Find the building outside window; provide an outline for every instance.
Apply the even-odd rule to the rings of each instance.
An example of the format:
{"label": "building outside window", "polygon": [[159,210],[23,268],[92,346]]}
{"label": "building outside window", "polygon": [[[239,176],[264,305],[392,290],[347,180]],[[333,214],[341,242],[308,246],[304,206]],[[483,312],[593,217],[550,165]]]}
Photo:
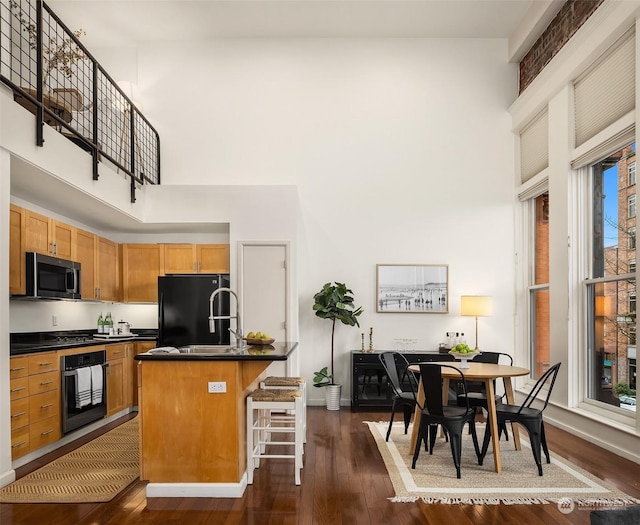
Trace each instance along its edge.
{"label": "building outside window", "polygon": [[550,312],[549,293],[549,193],[545,192],[534,199],[534,210],[532,219],[534,224],[534,257],[533,274],[530,279],[532,283],[529,287],[529,323],[531,376],[536,380],[550,367],[550,347],[549,316]]}
{"label": "building outside window", "polygon": [[588,313],[587,398],[619,407],[619,398],[615,386],[635,384],[636,296],[636,278],[635,219],[636,184],[629,185],[629,165],[635,162],[635,142],[592,165],[590,171],[592,195],[591,210],[591,266],[589,278],[585,280]]}
{"label": "building outside window", "polygon": [[636,181],[635,182],[636,172],[636,164],[637,163],[633,162],[628,164],[628,185],[631,186],[635,185]]}

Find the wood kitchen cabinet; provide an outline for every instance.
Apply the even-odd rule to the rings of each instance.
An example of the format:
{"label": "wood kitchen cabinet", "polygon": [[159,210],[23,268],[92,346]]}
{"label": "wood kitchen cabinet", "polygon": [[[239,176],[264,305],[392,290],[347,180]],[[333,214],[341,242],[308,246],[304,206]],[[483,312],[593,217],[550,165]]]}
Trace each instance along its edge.
{"label": "wood kitchen cabinet", "polygon": [[10,362],[11,437],[13,460],[60,439],[61,435],[61,411],[59,359],[56,352],[45,352],[25,356],[11,357]]}
{"label": "wood kitchen cabinet", "polygon": [[9,294],[23,295],[26,293],[25,270],[25,256],[26,226],[26,212],[23,208],[10,204],[10,229],[9,252]]}
{"label": "wood kitchen cabinet", "polygon": [[118,294],[118,245],[114,242],[102,237],[98,236],[96,241],[97,245],[96,258],[96,298],[105,301],[116,301],[119,299]]}
{"label": "wood kitchen cabinet", "polygon": [[124,302],[147,303],[157,303],[158,276],[164,275],[164,251],[161,244],[123,244],[122,249],[122,285]]}
{"label": "wood kitchen cabinet", "polygon": [[107,417],[124,410],[127,405],[127,398],[129,391],[125,383],[125,377],[130,377],[130,372],[126,371],[128,362],[126,358],[127,352],[127,347],[131,347],[131,344],[112,344],[106,346],[107,367]]}
{"label": "wood kitchen cabinet", "polygon": [[77,228],[76,235],[76,261],[81,264],[81,297],[88,300],[97,299],[97,235]]}
{"label": "wood kitchen cabinet", "polygon": [[74,260],[75,256],[75,228],[66,224],[29,210],[25,210],[25,228],[26,232],[25,249],[26,252],[36,252],[42,254],[58,257],[69,260]]}
{"label": "wood kitchen cabinet", "polygon": [[135,343],[134,352],[131,359],[132,364],[131,369],[132,376],[133,380],[133,390],[132,407],[138,407],[138,389],[139,385],[138,380],[138,361],[133,360],[133,355],[144,353],[156,347],[157,345],[155,341],[144,341]]}
{"label": "wood kitchen cabinet", "polygon": [[229,273],[230,264],[229,259],[229,244],[164,244],[164,270],[165,274],[219,273]]}

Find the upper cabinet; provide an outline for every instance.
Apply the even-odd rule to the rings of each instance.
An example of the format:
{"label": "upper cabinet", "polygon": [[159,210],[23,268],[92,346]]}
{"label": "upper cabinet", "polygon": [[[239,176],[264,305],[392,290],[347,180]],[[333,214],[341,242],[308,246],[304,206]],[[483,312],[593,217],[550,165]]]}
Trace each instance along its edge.
{"label": "upper cabinet", "polygon": [[166,244],[164,247],[164,268],[165,274],[221,273],[229,273],[230,266],[229,259],[229,244]]}
{"label": "upper cabinet", "polygon": [[102,237],[97,237],[96,268],[96,298],[105,301],[118,301],[118,245],[114,242]]}
{"label": "upper cabinet", "polygon": [[157,302],[157,288],[158,276],[163,275],[164,258],[164,252],[161,245],[155,244],[123,244],[122,249],[122,285],[124,302],[137,302],[152,303]]}
{"label": "upper cabinet", "polygon": [[75,236],[76,232],[75,228],[66,224],[47,217],[29,210],[25,210],[25,226],[26,230],[25,249],[26,252],[32,252],[59,257],[64,259],[73,260],[75,256]]}
{"label": "upper cabinet", "polygon": [[9,293],[12,294],[22,295],[26,293],[25,274],[25,242],[26,238],[25,227],[25,210],[12,204],[10,206],[10,233],[9,256]]}
{"label": "upper cabinet", "polygon": [[81,297],[85,300],[120,301],[135,303],[157,303],[157,277],[167,274],[228,274],[230,270],[229,244],[119,244],[100,236],[53,219],[24,208],[10,204],[9,290],[11,295],[24,295],[26,291],[25,252],[34,252],[79,262],[81,266]]}
{"label": "upper cabinet", "polygon": [[91,300],[98,299],[97,280],[97,235],[77,228],[76,235],[76,261],[81,264],[81,298]]}

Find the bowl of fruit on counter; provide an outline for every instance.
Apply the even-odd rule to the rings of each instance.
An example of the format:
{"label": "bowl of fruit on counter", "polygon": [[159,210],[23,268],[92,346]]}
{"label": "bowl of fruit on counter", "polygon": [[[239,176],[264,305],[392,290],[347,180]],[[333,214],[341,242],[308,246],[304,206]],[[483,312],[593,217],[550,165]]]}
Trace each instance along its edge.
{"label": "bowl of fruit on counter", "polygon": [[273,343],[276,339],[270,337],[266,332],[261,332],[249,332],[244,339],[249,345],[269,345]]}
{"label": "bowl of fruit on counter", "polygon": [[476,355],[480,354],[480,352],[471,348],[466,344],[462,343],[459,343],[447,353],[451,355],[456,359],[460,360],[461,362],[459,366],[461,368],[469,368],[468,360],[472,360]]}

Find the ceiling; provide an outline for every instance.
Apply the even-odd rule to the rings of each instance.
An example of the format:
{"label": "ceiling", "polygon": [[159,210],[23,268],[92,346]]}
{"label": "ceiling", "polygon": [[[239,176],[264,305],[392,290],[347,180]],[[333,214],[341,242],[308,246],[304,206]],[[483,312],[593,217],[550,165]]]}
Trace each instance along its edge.
{"label": "ceiling", "polygon": [[[70,30],[83,29],[86,33],[82,40],[88,49],[133,47],[146,42],[203,40],[219,38],[512,38],[514,34],[540,33],[565,0],[223,0],[46,0],[48,4]],[[93,198],[38,170],[27,163],[14,159],[12,166],[12,194],[18,197],[64,215],[71,201],[77,219],[102,231],[151,231],[183,232],[185,225],[146,225],[108,206],[97,206]],[[204,229],[212,225],[188,225],[189,232]],[[522,48],[528,45],[521,36],[522,42],[516,44]]]}

